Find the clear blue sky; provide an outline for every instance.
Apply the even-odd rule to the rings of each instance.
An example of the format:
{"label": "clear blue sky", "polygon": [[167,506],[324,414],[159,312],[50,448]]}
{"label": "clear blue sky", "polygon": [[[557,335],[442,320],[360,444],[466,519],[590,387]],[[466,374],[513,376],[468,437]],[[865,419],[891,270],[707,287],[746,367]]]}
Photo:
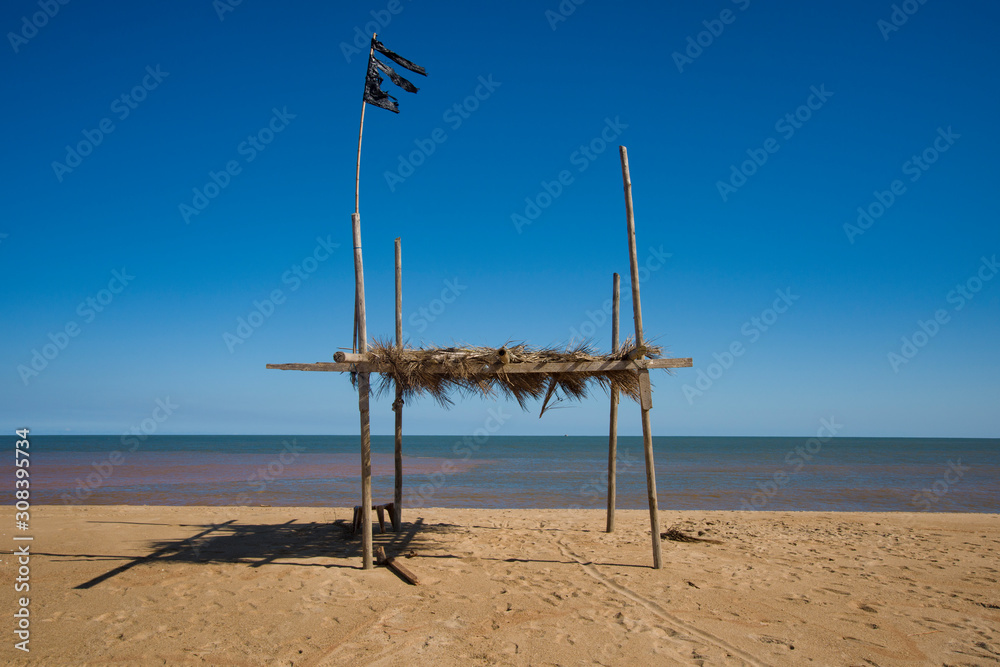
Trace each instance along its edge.
{"label": "clear blue sky", "polygon": [[[891,2],[791,3],[605,3],[542,2],[438,3],[414,1],[350,3],[181,0],[165,4],[10,1],[1,9],[4,155],[0,169],[0,259],[3,263],[0,413],[8,429],[27,425],[37,433],[120,433],[150,417],[163,417],[157,433],[357,433],[357,398],[343,375],[265,371],[266,362],[323,361],[351,341],[353,266],[350,248],[356,141],[366,58],[351,42],[374,25],[385,45],[428,69],[427,79],[396,68],[422,88],[416,96],[384,84],[400,101],[401,114],[367,108],[360,192],[370,335],[389,336],[393,330],[393,238],[403,238],[405,327],[413,344],[564,344],[579,330],[606,351],[611,330],[602,313],[615,270],[623,274],[623,332],[632,330],[619,143],[630,149],[640,261],[655,269],[641,285],[645,330],[675,356],[694,357],[696,368],[655,376],[653,426],[658,435],[808,435],[832,416],[846,435],[998,436],[1000,285],[992,261],[1000,251],[997,5],[981,2],[909,2],[895,14]],[[538,417],[503,404],[503,434],[599,434],[607,431],[607,399],[602,395]],[[428,399],[407,406],[407,433],[469,433],[484,425],[493,404],[472,398],[445,412]],[[374,407],[373,433],[391,433],[389,400]],[[625,405],[620,431],[639,433],[638,408]],[[260,324],[237,343],[239,317]],[[859,206],[874,214],[858,227]],[[263,304],[278,289],[281,304]]]}

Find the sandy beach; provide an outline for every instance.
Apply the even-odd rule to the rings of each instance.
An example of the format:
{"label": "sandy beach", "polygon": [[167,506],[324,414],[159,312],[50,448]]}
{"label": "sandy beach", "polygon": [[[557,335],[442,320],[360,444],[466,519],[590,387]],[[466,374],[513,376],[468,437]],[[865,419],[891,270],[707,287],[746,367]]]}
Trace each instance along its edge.
{"label": "sandy beach", "polygon": [[350,509],[245,507],[43,506],[32,509],[30,552],[30,654],[16,650],[11,618],[23,593],[13,591],[18,565],[13,555],[13,508],[3,508],[4,540],[2,606],[8,624],[0,660],[40,664],[412,665],[417,664],[489,664],[900,665],[904,664],[993,665],[1000,663],[1000,514],[950,514],[661,511],[661,526],[712,541],[663,541],[665,569],[652,570],[646,511],[618,511],[616,532],[605,534],[603,511],[422,509],[406,513],[401,533],[376,534],[375,540],[420,578],[420,586],[411,586],[386,569],[360,570],[360,541],[347,535]]}

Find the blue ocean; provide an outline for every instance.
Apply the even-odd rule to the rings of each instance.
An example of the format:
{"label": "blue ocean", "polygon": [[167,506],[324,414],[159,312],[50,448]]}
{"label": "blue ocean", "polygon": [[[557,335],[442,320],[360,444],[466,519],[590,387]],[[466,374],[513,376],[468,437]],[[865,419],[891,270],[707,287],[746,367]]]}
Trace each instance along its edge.
{"label": "blue ocean", "polygon": [[[662,509],[876,511],[1000,512],[1000,439],[870,438],[714,437],[656,437],[654,443],[658,499]],[[359,436],[188,436],[115,437],[111,436],[32,436],[30,443],[32,504],[354,506],[360,499]],[[455,436],[404,436],[404,505],[408,507],[517,508],[603,508],[607,500],[608,437],[492,436],[478,438]],[[617,508],[638,509],[646,507],[646,480],[641,437],[619,437],[617,448]],[[393,495],[393,437],[373,436],[373,501],[390,502]],[[13,489],[14,467],[8,461],[3,471]]]}

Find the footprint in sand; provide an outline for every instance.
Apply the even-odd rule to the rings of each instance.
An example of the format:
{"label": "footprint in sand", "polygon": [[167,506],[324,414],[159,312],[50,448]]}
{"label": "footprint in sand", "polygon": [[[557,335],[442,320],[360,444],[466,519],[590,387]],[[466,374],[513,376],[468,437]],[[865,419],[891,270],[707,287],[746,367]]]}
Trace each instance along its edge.
{"label": "footprint in sand", "polygon": [[788,640],[766,635],[759,635],[755,638],[761,642],[767,644],[771,644],[782,645],[786,647],[790,650],[794,650],[794,645]]}

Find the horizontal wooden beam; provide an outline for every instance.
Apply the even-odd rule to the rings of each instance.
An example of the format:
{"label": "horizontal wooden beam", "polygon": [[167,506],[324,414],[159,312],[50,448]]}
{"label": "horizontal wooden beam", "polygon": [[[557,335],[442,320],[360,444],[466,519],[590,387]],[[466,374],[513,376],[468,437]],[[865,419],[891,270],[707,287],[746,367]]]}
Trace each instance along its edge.
{"label": "horizontal wooden beam", "polygon": [[[566,373],[581,372],[594,373],[627,370],[633,370],[693,367],[693,358],[668,358],[664,359],[648,359],[632,361],[549,362],[512,363],[492,366],[483,365],[480,374],[545,373]],[[307,363],[266,364],[267,369],[309,371],[389,373],[392,369],[391,365],[365,362],[354,363],[318,362]],[[439,373],[449,373],[455,370],[454,366],[444,364],[428,363],[423,366],[425,371]]]}
{"label": "horizontal wooden beam", "polygon": [[358,364],[348,363],[324,362],[319,362],[315,363],[299,363],[267,364],[266,369],[309,371],[346,372],[359,372],[366,371],[370,372],[369,364],[365,363]]}

